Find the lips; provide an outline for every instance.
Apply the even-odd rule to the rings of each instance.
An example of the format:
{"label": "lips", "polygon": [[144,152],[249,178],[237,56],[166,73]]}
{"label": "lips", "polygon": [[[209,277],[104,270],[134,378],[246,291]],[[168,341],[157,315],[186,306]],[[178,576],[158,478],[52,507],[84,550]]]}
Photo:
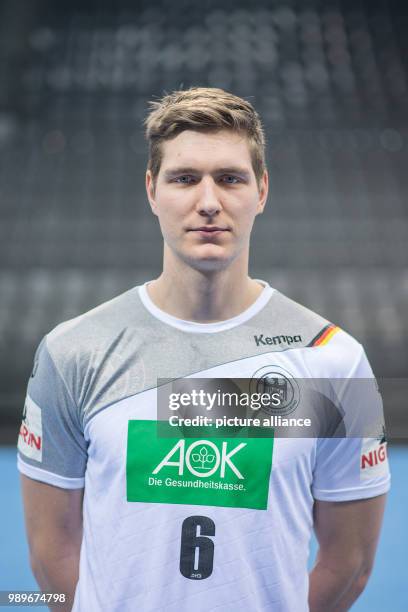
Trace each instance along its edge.
{"label": "lips", "polygon": [[203,226],[198,228],[194,228],[188,231],[193,231],[206,232],[210,233],[224,231],[230,231],[226,228],[215,226]]}

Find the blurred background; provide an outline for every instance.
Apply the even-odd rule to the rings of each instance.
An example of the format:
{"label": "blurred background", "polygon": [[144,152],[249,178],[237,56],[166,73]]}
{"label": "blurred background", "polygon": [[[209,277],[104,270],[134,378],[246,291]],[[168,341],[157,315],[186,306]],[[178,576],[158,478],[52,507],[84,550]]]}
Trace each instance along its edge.
{"label": "blurred background", "polygon": [[[223,87],[250,100],[261,114],[267,135],[271,188],[267,211],[255,226],[252,242],[251,276],[267,279],[271,285],[344,328],[363,343],[378,380],[391,382],[385,404],[390,441],[408,440],[406,401],[408,362],[408,8],[406,2],[379,0],[255,0],[217,0],[97,1],[1,0],[0,13],[0,442],[14,446],[35,349],[44,334],[56,325],[160,273],[162,248],[157,220],[150,213],[144,191],[144,175],[147,157],[142,124],[150,101],[174,89],[195,85]],[[405,478],[408,456],[404,447],[391,447],[394,483],[375,578],[355,610],[381,610],[392,598],[394,611],[408,609],[400,574],[390,568],[386,560],[391,554],[394,567],[405,567],[405,549],[401,543],[402,513],[408,502]],[[36,588],[28,567],[13,446],[0,448],[0,466],[7,503],[2,500],[3,550],[0,588]]]}
{"label": "blurred background", "polygon": [[[144,190],[144,175],[147,157],[142,124],[150,101],[176,88],[198,85],[223,87],[250,100],[262,115],[267,135],[271,188],[267,212],[256,224],[252,242],[251,273],[338,324],[363,343],[377,377],[402,378],[408,373],[408,36],[407,6],[403,2],[290,0],[245,2],[240,0],[190,2],[182,0],[99,2],[89,1],[3,0],[0,4],[0,412],[3,437],[14,441],[35,346],[55,324],[78,314],[159,273],[163,254],[157,219],[150,213]],[[390,438],[408,437],[408,422],[402,402],[395,398],[386,405]]]}

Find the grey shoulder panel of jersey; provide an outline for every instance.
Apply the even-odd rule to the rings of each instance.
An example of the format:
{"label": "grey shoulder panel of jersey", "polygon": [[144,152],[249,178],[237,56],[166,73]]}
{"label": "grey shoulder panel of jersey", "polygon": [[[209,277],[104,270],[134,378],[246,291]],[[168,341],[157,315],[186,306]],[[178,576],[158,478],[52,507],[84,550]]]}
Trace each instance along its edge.
{"label": "grey shoulder panel of jersey", "polygon": [[[251,321],[258,331],[257,340],[255,339],[258,345],[265,341],[265,337],[273,340],[269,343],[277,350],[284,348],[297,348],[313,346],[314,340],[330,326],[335,326],[327,319],[276,290],[271,299],[264,309]],[[264,338],[259,338],[260,333],[264,335]]]}
{"label": "grey shoulder panel of jersey", "polygon": [[96,402],[98,393],[104,393],[105,401],[117,399],[117,386],[123,387],[123,377],[128,381],[130,377],[138,388],[137,382],[140,377],[140,361],[139,356],[147,334],[154,326],[154,320],[144,308],[138,295],[137,287],[133,287],[120,295],[70,320],[61,323],[48,333],[46,337],[47,347],[57,369],[75,400],[82,414],[88,410],[91,403]]}
{"label": "grey shoulder panel of jersey", "polygon": [[127,330],[146,330],[146,326],[152,325],[149,315],[141,303],[136,286],[127,291],[74,318],[61,323],[54,328],[47,336],[47,345],[54,359],[59,362],[64,361],[65,357],[73,352],[87,355],[112,348],[112,343],[118,343]]}

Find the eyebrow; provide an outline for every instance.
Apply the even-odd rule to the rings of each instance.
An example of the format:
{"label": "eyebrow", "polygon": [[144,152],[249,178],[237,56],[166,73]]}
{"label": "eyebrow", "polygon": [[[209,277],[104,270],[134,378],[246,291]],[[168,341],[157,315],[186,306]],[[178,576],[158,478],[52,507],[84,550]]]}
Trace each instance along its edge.
{"label": "eyebrow", "polygon": [[[232,167],[222,167],[217,169],[212,173],[213,175],[230,174],[238,174],[244,178],[249,179],[251,174],[244,168],[236,166]],[[164,175],[166,179],[172,178],[175,176],[186,174],[203,174],[195,168],[191,167],[178,167],[176,168],[171,168],[165,171]]]}

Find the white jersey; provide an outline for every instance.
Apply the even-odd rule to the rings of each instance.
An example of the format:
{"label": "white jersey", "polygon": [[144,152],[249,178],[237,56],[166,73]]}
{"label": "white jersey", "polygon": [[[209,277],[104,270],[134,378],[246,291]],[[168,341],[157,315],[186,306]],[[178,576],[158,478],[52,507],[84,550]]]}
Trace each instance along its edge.
{"label": "white jersey", "polygon": [[[85,487],[80,571],[73,609],[77,612],[156,612],[230,612],[270,610],[278,612],[307,612],[309,543],[313,525],[312,511],[314,500],[341,501],[373,497],[387,492],[390,479],[386,455],[386,443],[381,431],[359,436],[246,437],[234,436],[207,437],[200,431],[196,437],[160,437],[157,428],[158,379],[178,380],[185,378],[277,381],[277,372],[286,380],[305,379],[344,380],[332,411],[344,423],[365,411],[382,414],[381,399],[362,345],[344,331],[265,284],[263,292],[250,308],[230,320],[207,324],[182,321],[159,310],[150,299],[145,286],[136,287],[81,316],[59,325],[41,341],[29,382],[18,446],[18,469],[28,477],[69,490]],[[348,382],[359,379],[370,381],[369,399]]]}

